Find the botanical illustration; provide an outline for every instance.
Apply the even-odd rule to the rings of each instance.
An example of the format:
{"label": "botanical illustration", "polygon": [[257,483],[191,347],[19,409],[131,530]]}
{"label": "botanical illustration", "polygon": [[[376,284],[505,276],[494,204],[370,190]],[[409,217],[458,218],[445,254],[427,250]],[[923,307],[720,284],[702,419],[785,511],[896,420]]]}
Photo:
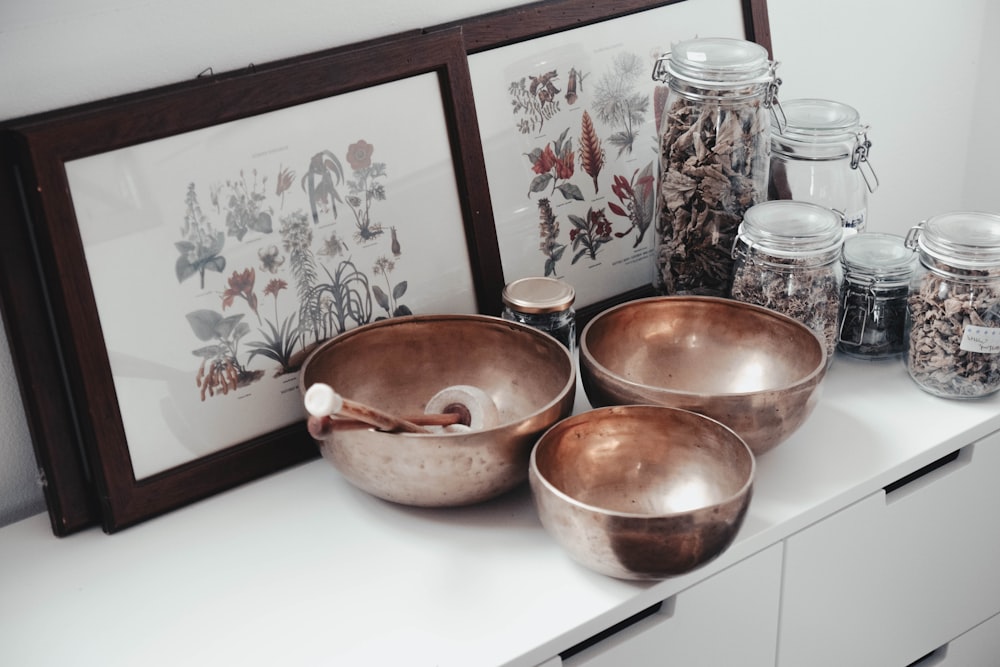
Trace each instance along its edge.
{"label": "botanical illustration", "polygon": [[[564,276],[570,266],[594,268],[602,263],[601,254],[613,243],[628,236],[628,245],[615,253],[617,257],[644,253],[642,245],[654,220],[655,191],[654,156],[651,150],[637,166],[635,152],[638,136],[646,137],[649,148],[655,148],[655,134],[650,131],[647,119],[653,100],[653,88],[645,63],[636,55],[625,50],[614,53],[593,85],[583,83],[590,76],[588,64],[569,62],[541,73],[528,73],[509,83],[508,92],[517,130],[528,148],[522,155],[528,166],[527,197],[533,202],[538,215],[539,252],[542,256],[541,272],[546,276]],[[561,262],[569,249],[569,263]],[[642,80],[651,82],[646,86],[639,85]]]}
{"label": "botanical illustration", "polygon": [[611,69],[603,74],[595,87],[595,95],[593,106],[596,116],[603,122],[611,126],[619,128],[608,137],[609,143],[618,148],[618,155],[632,152],[637,130],[645,121],[645,117],[650,105],[650,91],[639,87],[638,82],[649,79],[649,69],[638,56],[630,52],[622,51],[615,56]]}
{"label": "botanical illustration", "polygon": [[[372,159],[377,147],[361,138],[339,152],[326,148],[316,150],[306,165],[276,164],[270,175],[257,168],[240,170],[238,176],[207,185],[189,183],[186,190],[175,264],[176,281],[182,285],[196,275],[198,290],[217,294],[216,307],[195,309],[185,315],[196,344],[192,347],[194,384],[202,401],[248,387],[268,373],[275,376],[296,372],[313,346],[350,328],[378,320],[413,313],[405,301],[409,283],[398,276],[403,251],[401,225],[385,225],[379,217],[379,206],[387,200],[387,164]],[[375,257],[370,266],[359,266],[352,254],[352,243],[366,249],[365,256]],[[210,193],[211,209],[203,210],[198,200],[201,187]],[[235,264],[233,258],[256,258],[253,264]],[[345,211],[353,224],[341,227]],[[206,276],[218,274],[218,287]]]}
{"label": "botanical illustration", "polygon": [[560,111],[560,103],[557,96],[560,91],[556,86],[559,74],[555,69],[544,73],[529,75],[511,83],[509,87],[513,111],[517,121],[518,130],[524,134],[535,134],[541,131],[546,121]]}

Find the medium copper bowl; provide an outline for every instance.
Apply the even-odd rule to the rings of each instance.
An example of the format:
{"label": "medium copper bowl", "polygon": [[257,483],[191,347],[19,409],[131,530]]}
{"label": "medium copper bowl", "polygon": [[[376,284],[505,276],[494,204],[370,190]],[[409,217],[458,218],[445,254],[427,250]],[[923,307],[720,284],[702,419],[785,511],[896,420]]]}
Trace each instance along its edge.
{"label": "medium copper bowl", "polygon": [[767,308],[719,297],[671,296],[634,300],[595,315],[581,333],[580,374],[588,398],[594,407],[642,403],[689,409],[717,420],[737,431],[755,454],[761,454],[781,443],[801,426],[814,409],[827,367],[826,345],[804,324]]}
{"label": "medium copper bowl", "polygon": [[547,428],[572,412],[576,388],[573,358],[557,340],[525,325],[481,315],[432,315],[393,318],[358,327],[327,341],[311,353],[300,372],[299,385],[302,394],[315,382],[327,383],[345,397],[400,415],[423,413],[428,400],[441,389],[455,385],[475,385],[488,393],[499,408],[500,426],[464,433],[411,434],[382,432],[372,429],[336,431],[319,442],[321,453],[350,483],[379,498],[411,506],[436,507],[467,505],[497,496],[526,481],[528,460],[532,446]]}
{"label": "medium copper bowl", "polygon": [[605,575],[626,579],[655,579],[685,573],[717,557],[732,543],[743,521],[751,497],[755,465],[754,456],[741,438],[723,424],[693,412],[664,407],[631,405],[600,408],[565,419],[548,430],[533,449],[529,469],[531,489],[543,526],[578,563]]}

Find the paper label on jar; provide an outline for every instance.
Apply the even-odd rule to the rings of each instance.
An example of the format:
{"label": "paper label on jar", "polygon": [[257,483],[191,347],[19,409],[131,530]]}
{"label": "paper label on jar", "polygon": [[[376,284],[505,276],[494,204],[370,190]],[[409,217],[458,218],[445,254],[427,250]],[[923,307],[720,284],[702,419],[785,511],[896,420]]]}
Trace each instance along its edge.
{"label": "paper label on jar", "polygon": [[960,349],[964,351],[977,353],[994,354],[1000,353],[1000,328],[969,325],[964,328],[962,340],[960,344]]}
{"label": "paper label on jar", "polygon": [[867,213],[866,209],[861,209],[853,212],[848,212],[843,215],[843,226],[846,232],[852,232],[856,233],[866,231]]}

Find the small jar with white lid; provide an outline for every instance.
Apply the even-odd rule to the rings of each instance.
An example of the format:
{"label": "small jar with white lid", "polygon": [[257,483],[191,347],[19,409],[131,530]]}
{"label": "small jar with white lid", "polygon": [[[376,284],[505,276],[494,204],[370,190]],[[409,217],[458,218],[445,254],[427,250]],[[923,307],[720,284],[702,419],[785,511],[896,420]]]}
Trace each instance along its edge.
{"label": "small jar with white lid", "polygon": [[838,346],[839,351],[856,358],[879,359],[898,357],[905,350],[904,331],[909,285],[917,258],[912,249],[906,247],[903,236],[870,232],[850,236],[845,239],[842,254],[844,273]]}
{"label": "small jar with white lid", "polygon": [[953,212],[934,216],[912,228],[906,238],[907,245],[917,250],[919,261],[910,284],[906,322],[906,368],[911,378],[925,391],[946,398],[977,398],[995,393],[1000,387],[1000,215],[978,212]]}
{"label": "small jar with white lid", "polygon": [[812,329],[826,344],[830,364],[836,349],[843,270],[840,261],[843,238],[841,219],[836,213],[824,207],[806,202],[784,200],[765,202],[755,205],[746,211],[733,247],[734,269],[730,294],[733,299],[766,307],[796,319]]}
{"label": "small jar with white lid", "polygon": [[868,195],[877,191],[878,180],[869,160],[871,142],[868,137],[869,127],[861,123],[859,112],[849,105],[827,99],[794,99],[782,102],[785,123],[780,127],[775,124],[771,137],[771,152],[768,193],[768,199],[807,201],[830,208],[842,215],[845,234],[865,231],[868,220]]}
{"label": "small jar with white lid", "polygon": [[576,349],[576,321],[573,306],[575,299],[575,289],[564,281],[547,277],[526,277],[508,283],[503,289],[502,298],[504,305],[502,318],[507,320],[525,324],[553,336],[574,354]]}

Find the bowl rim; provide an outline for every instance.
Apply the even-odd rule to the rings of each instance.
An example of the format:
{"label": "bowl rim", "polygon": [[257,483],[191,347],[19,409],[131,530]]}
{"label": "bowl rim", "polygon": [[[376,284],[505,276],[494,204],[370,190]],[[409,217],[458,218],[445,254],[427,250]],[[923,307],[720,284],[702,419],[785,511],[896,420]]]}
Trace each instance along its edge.
{"label": "bowl rim", "polygon": [[[829,359],[825,343],[816,332],[798,320],[770,308],[729,298],[697,295],[666,295],[641,298],[625,302],[609,308],[599,313],[589,320],[581,332],[579,346],[581,373],[584,366],[584,362],[604,372],[626,386],[664,392],[683,397],[710,397],[735,398],[752,396],[767,392],[777,392],[818,384],[826,372]],[[653,302],[660,303],[667,301],[676,302],[689,301],[718,304],[730,308],[747,309],[791,325],[795,328],[808,332],[816,342],[821,354],[820,363],[808,374],[793,383],[751,391],[737,392],[720,392],[711,394],[677,389],[637,382],[623,377],[596,360],[589,349],[588,338],[591,329],[598,321],[618,311]]]}
{"label": "bowl rim", "polygon": [[[731,428],[715,419],[690,410],[675,407],[646,404],[630,404],[596,408],[573,415],[557,422],[543,433],[532,448],[529,459],[529,476],[539,481],[547,490],[560,499],[580,509],[611,517],[631,519],[656,520],[675,518],[702,512],[710,508],[730,503],[744,495],[748,503],[756,477],[757,458],[745,440]],[[544,475],[539,471],[536,458],[537,453],[550,433],[562,424],[573,421],[580,421],[585,417],[604,412],[633,412],[637,409],[652,409],[656,411],[669,411],[682,412],[713,423],[732,434],[738,443],[743,445],[749,458],[750,468],[746,481],[739,489],[725,498],[713,504],[691,509],[657,514],[630,512],[609,509],[581,501],[558,488]]]}
{"label": "bowl rim", "polygon": [[[566,357],[570,372],[566,382],[551,400],[535,411],[521,416],[519,422],[533,418],[550,410],[565,399],[577,386],[577,372],[575,360],[569,350],[554,337],[528,325],[503,319],[495,316],[483,314],[416,314],[401,316],[370,322],[329,338],[318,345],[307,355],[300,368],[297,383],[301,397],[308,388],[304,386],[307,368],[320,351],[357,336],[371,329],[405,325],[414,323],[423,324],[435,322],[458,321],[473,321],[517,330],[543,341],[552,348],[554,354],[557,350]],[[440,437],[458,438],[481,434],[486,434],[514,426],[517,422],[506,422],[488,429],[458,432],[444,432],[417,433],[399,432],[390,435],[417,438]],[[362,430],[377,432],[377,428],[372,428]]]}

